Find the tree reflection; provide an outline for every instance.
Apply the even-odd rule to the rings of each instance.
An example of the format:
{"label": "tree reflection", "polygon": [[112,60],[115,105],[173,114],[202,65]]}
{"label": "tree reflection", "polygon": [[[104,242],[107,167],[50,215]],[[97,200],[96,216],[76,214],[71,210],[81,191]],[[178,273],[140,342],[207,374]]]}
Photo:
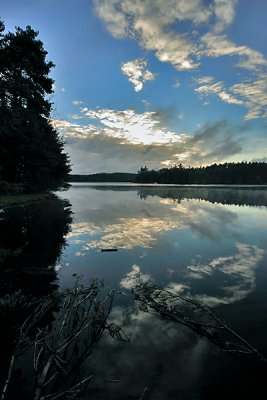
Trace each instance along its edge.
{"label": "tree reflection", "polygon": [[73,184],[71,189],[79,190],[90,189],[100,191],[127,192],[136,192],[141,199],[145,200],[150,196],[157,196],[163,198],[172,199],[179,204],[184,199],[196,199],[208,201],[212,203],[234,205],[265,206],[267,206],[267,187],[253,186],[233,186],[229,185],[221,186],[187,185],[189,186],[177,185],[165,185],[149,184],[129,186],[117,185],[107,185],[103,184],[99,185],[85,185],[81,186]]}
{"label": "tree reflection", "polygon": [[7,294],[20,289],[23,293],[41,296],[49,293],[54,286],[54,282],[56,278],[56,273],[54,268],[65,244],[65,235],[70,231],[71,215],[70,204],[67,200],[62,200],[54,195],[50,200],[30,205],[24,205],[16,207],[5,208],[1,215],[0,226],[0,260],[1,276],[0,291],[1,295]]}
{"label": "tree reflection", "polygon": [[0,381],[6,374],[6,368],[16,342],[19,328],[33,307],[32,299],[45,296],[53,292],[57,287],[56,279],[57,275],[55,267],[65,245],[65,237],[70,230],[71,219],[71,206],[69,202],[51,195],[50,199],[37,203],[6,207],[0,214],[0,271],[1,275],[0,286],[0,315],[2,328],[0,334],[2,361],[0,368]]}
{"label": "tree reflection", "polygon": [[237,205],[244,206],[242,205],[255,206],[267,206],[267,188],[229,187],[172,187],[157,186],[153,187],[138,187],[138,194],[140,198],[145,200],[150,196],[157,196],[163,198],[171,199],[178,203],[179,203],[184,199],[195,199],[204,200],[212,203],[233,205]]}

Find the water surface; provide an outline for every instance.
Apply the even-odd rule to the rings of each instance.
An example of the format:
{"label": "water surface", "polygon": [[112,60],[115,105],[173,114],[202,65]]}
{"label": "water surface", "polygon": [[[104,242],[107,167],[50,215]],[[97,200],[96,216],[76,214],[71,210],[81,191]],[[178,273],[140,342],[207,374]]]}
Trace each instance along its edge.
{"label": "water surface", "polygon": [[[254,359],[225,354],[205,338],[178,324],[164,320],[140,310],[131,293],[136,277],[181,295],[192,298],[215,309],[218,315],[266,356],[267,352],[266,336],[267,332],[267,256],[267,189],[262,187],[217,187],[103,184],[73,184],[68,191],[57,193],[58,197],[51,202],[6,209],[0,214],[2,271],[2,295],[20,287],[29,292],[38,292],[38,276],[43,293],[51,291],[58,285],[60,291],[72,284],[78,275],[85,285],[93,278],[103,279],[105,287],[118,289],[110,319],[123,327],[131,339],[131,343],[119,343],[105,335],[81,371],[84,374],[92,373],[94,377],[83,399],[208,399],[229,397],[246,398],[257,397],[266,380],[266,366]],[[101,251],[107,249],[118,250],[113,252]],[[36,267],[41,275],[36,274]]]}
{"label": "water surface", "polygon": [[[72,205],[73,215],[72,229],[67,238],[68,244],[58,266],[60,286],[65,287],[72,282],[74,273],[86,280],[96,276],[104,280],[106,286],[116,288],[124,293],[115,301],[112,318],[124,327],[131,338],[131,343],[127,345],[104,339],[96,351],[94,360],[89,360],[85,369],[93,372],[96,377],[93,384],[95,398],[138,399],[143,395],[146,399],[194,399],[223,398],[236,395],[240,398],[248,398],[258,393],[266,377],[265,367],[253,361],[226,355],[202,337],[179,325],[161,320],[139,310],[129,293],[137,274],[145,281],[151,281],[171,291],[200,301],[216,309],[217,313],[234,329],[266,355],[267,311],[267,282],[266,278],[267,256],[267,188],[253,187],[182,187],[151,185],[138,186],[120,185],[73,185],[65,195]],[[100,252],[107,248],[118,249],[117,253]]]}

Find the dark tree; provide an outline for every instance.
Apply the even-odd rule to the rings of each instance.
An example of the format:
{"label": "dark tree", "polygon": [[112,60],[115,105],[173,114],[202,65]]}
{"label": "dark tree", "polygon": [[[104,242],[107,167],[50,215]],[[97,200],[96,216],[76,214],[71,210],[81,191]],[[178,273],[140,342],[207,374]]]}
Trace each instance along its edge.
{"label": "dark tree", "polygon": [[28,26],[25,30],[17,27],[15,33],[9,32],[4,35],[4,24],[0,20],[0,180],[5,181],[12,185],[17,184],[25,191],[34,191],[58,188],[65,180],[70,168],[68,157],[63,151],[63,142],[58,133],[51,125],[50,116],[52,105],[47,96],[53,92],[52,87],[53,81],[49,76],[50,71],[54,64],[46,59],[47,52],[43,49],[43,43],[37,38],[38,33]]}
{"label": "dark tree", "polygon": [[249,185],[267,185],[267,163],[261,162],[242,162],[240,163],[233,163],[215,164],[204,167],[183,167],[182,164],[169,168],[164,168],[157,171],[148,169],[147,167],[141,167],[137,174],[136,182],[145,183],[154,182],[168,184],[206,184]]}

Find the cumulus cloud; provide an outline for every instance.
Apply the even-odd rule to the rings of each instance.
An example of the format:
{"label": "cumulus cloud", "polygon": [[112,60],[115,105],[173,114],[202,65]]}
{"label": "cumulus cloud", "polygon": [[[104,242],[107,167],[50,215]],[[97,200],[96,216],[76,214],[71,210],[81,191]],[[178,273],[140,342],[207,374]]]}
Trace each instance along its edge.
{"label": "cumulus cloud", "polygon": [[226,27],[232,23],[235,16],[235,7],[238,2],[238,0],[215,0],[214,3],[214,12],[217,20],[214,29],[216,31],[221,31],[225,29]]}
{"label": "cumulus cloud", "polygon": [[123,138],[133,143],[152,144],[168,143],[179,142],[183,140],[183,136],[169,130],[161,124],[161,113],[157,111],[138,113],[131,109],[121,110],[104,109],[92,110],[84,109],[84,115],[90,119],[100,121],[105,128],[104,129],[105,134],[114,137]]}
{"label": "cumulus cloud", "polygon": [[[106,25],[111,34],[116,38],[131,38],[137,41],[142,48],[152,51],[159,61],[170,63],[177,71],[193,70],[198,68],[203,57],[217,58],[222,57],[233,57],[235,67],[242,68],[256,85],[260,75],[267,68],[267,61],[262,53],[243,44],[236,44],[225,34],[225,30],[233,23],[238,0],[213,0],[208,4],[201,0],[145,0],[95,0],[96,12]],[[243,98],[240,94],[240,89],[237,85],[232,92],[223,87],[223,82],[213,83],[209,80],[197,82],[204,87],[197,89],[199,93],[216,93],[219,99],[229,104],[245,106],[249,108],[246,119],[251,119],[266,116],[262,111],[263,106],[260,93],[253,101]],[[148,70],[146,74],[144,61],[135,60],[128,63],[122,64],[122,70],[134,85],[136,91],[142,90],[143,84],[146,80],[152,80],[155,76]],[[186,28],[181,22],[189,22],[191,29]],[[236,84],[246,85],[246,80]]]}
{"label": "cumulus cloud", "polygon": [[196,68],[199,63],[194,59],[198,52],[197,47],[190,40],[185,33],[181,34],[171,29],[171,25],[178,21],[190,20],[197,24],[205,22],[209,19],[211,12],[210,7],[204,7],[201,0],[171,0],[167,2],[160,0],[138,0],[134,2],[130,0],[95,0],[96,10],[101,19],[105,22],[107,28],[115,38],[131,37],[137,40],[142,47],[155,52],[155,56],[162,62],[169,62],[178,70],[188,70]]}
{"label": "cumulus cloud", "polygon": [[128,76],[129,81],[134,85],[134,90],[137,92],[142,91],[144,82],[149,81],[151,81],[155,79],[155,74],[154,74],[146,68],[148,62],[142,59],[137,59],[135,60],[124,63],[121,64],[121,69],[123,73],[127,76]]}
{"label": "cumulus cloud", "polygon": [[[75,167],[75,173],[88,173],[110,171],[120,171],[126,167],[128,172],[137,171],[141,165],[146,165],[150,168],[159,168],[165,166],[172,166],[180,163],[194,165],[203,165],[226,160],[233,155],[242,153],[243,146],[242,141],[238,134],[238,128],[230,127],[225,121],[205,126],[198,130],[193,135],[185,134],[180,134],[168,128],[164,111],[138,113],[130,109],[122,110],[102,109],[92,110],[84,107],[81,112],[83,124],[76,118],[74,122],[55,120],[53,124],[66,139],[66,148]],[[84,124],[87,117],[89,124]]]}
{"label": "cumulus cloud", "polygon": [[[163,62],[169,62],[178,70],[190,70],[199,67],[199,59],[202,55],[213,57],[240,55],[240,60],[236,66],[253,70],[261,66],[266,66],[267,61],[261,53],[244,45],[238,46],[221,33],[233,22],[235,15],[235,8],[238,2],[237,0],[214,0],[207,6],[200,0],[169,0],[168,2],[160,0],[137,0],[133,2],[129,0],[95,0],[95,6],[98,14],[114,37],[118,38],[129,37],[136,39],[143,48],[153,51],[158,59]],[[174,23],[188,20],[196,27],[203,23],[208,28],[208,32],[202,36],[197,31],[193,41],[187,31],[178,32],[172,28]],[[214,21],[212,24],[212,16]]]}

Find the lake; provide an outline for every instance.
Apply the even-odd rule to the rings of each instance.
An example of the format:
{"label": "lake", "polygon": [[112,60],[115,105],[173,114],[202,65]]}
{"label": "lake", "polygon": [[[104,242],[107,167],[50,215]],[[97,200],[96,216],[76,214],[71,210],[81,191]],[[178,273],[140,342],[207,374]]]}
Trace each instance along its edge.
{"label": "lake", "polygon": [[[116,288],[116,294],[110,319],[123,327],[130,339],[130,343],[123,343],[104,336],[83,367],[81,373],[93,373],[93,378],[83,399],[207,399],[231,397],[246,398],[256,397],[266,382],[267,365],[256,357],[225,352],[201,334],[177,322],[161,318],[139,307],[131,292],[137,279],[150,283],[172,293],[211,307],[222,320],[267,358],[267,189],[263,187],[194,186],[109,184],[72,184],[68,191],[56,193],[56,197],[48,201],[4,209],[0,215],[0,226],[1,296],[21,288],[25,294],[44,295],[54,290],[63,290],[71,286],[77,277],[85,286],[93,278],[102,279],[106,289]],[[10,334],[10,327],[1,335]]]}

